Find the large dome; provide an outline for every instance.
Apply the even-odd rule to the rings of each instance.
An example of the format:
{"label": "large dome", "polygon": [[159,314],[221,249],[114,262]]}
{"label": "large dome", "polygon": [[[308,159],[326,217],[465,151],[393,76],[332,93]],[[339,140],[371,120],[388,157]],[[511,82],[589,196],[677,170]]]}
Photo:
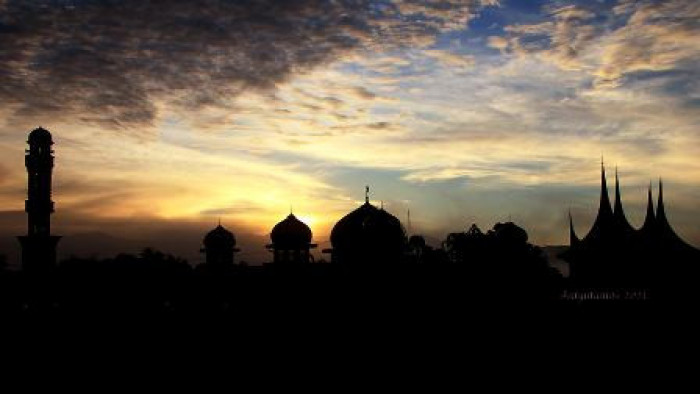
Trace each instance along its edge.
{"label": "large dome", "polygon": [[348,214],[337,222],[331,233],[331,243],[334,250],[343,251],[355,251],[369,248],[392,249],[405,243],[405,233],[398,219],[384,210],[377,208],[366,201],[363,205]]}
{"label": "large dome", "polygon": [[213,246],[222,246],[233,247],[236,245],[236,241],[235,237],[233,233],[229,231],[219,224],[218,226],[208,233],[206,235],[204,238],[204,245],[209,248]]}
{"label": "large dome", "polygon": [[291,213],[289,216],[274,226],[270,234],[271,241],[275,246],[288,247],[308,246],[311,242],[312,238],[312,233],[309,227],[304,223],[299,220]]}
{"label": "large dome", "polygon": [[41,127],[39,127],[30,132],[28,138],[28,142],[31,144],[46,144],[50,145],[53,144],[52,137],[51,133],[47,130]]}

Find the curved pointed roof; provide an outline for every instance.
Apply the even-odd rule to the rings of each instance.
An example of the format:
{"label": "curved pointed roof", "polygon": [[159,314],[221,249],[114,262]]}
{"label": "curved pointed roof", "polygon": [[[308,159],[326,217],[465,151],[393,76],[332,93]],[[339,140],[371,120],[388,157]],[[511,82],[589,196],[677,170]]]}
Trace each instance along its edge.
{"label": "curved pointed roof", "polygon": [[659,190],[655,226],[659,240],[671,249],[682,251],[692,251],[697,252],[697,249],[683,241],[675,232],[668,221],[666,215],[663,197],[663,184],[661,179],[659,179]]}
{"label": "curved pointed roof", "polygon": [[652,186],[650,181],[648,191],[647,202],[647,206],[645,218],[643,225],[640,229],[643,233],[648,234],[652,232],[655,226],[656,218],[656,214],[655,216],[652,194]]}
{"label": "curved pointed roof", "polygon": [[632,233],[634,229],[626,218],[621,201],[621,196],[619,182],[618,172],[616,167],[615,172],[615,196],[614,211],[613,215],[615,220],[615,223],[618,229],[628,234]]}
{"label": "curved pointed roof", "polygon": [[575,231],[572,216],[570,210],[568,215],[569,219],[569,230],[570,246],[574,246],[575,245],[580,241]]}
{"label": "curved pointed roof", "polygon": [[601,181],[600,200],[598,214],[592,227],[588,234],[584,237],[583,241],[589,241],[595,239],[599,239],[603,238],[603,233],[607,233],[611,232],[614,226],[614,216],[609,197],[606,178],[605,169],[603,164],[601,161]]}

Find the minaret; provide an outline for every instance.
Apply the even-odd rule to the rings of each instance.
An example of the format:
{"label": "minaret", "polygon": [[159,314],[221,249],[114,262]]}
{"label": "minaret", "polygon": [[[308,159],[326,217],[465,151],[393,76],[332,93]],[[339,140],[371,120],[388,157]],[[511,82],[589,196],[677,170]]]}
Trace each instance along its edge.
{"label": "minaret", "polygon": [[28,230],[27,235],[18,237],[22,248],[22,264],[23,270],[33,272],[51,270],[56,264],[56,248],[60,237],[51,235],[50,226],[50,216],[54,211],[54,203],[51,199],[52,175],[54,160],[52,147],[53,141],[50,132],[40,127],[30,133],[28,139],[29,148],[26,152],[25,163],[28,174],[28,197],[25,203],[25,210],[28,216]]}

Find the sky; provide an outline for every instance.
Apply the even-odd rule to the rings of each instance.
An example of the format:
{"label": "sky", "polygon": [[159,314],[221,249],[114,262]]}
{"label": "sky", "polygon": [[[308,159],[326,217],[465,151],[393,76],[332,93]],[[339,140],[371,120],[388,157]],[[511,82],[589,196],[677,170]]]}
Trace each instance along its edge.
{"label": "sky", "polygon": [[92,0],[0,0],[0,251],[14,259],[19,248],[14,236],[26,232],[24,150],[27,133],[40,125],[54,133],[55,151],[53,231],[64,236],[59,248],[63,255],[106,255],[151,246],[200,262],[201,237],[220,221],[237,236],[242,259],[256,263],[270,258],[265,248],[272,226],[292,212],[310,226],[321,248],[329,247],[328,236],[333,224],[364,201],[365,184],[370,186],[370,200],[398,217],[411,234],[424,234],[435,247],[451,232],[464,231],[474,222],[486,231],[497,222],[512,220],[527,230],[531,242],[541,245],[568,244],[568,210],[580,235],[586,234],[597,212],[601,155],[612,178],[617,165],[625,210],[633,226],[642,225],[648,185],[663,176],[668,219],[687,242],[700,247],[700,46],[700,3],[695,0],[644,1],[384,0],[206,0],[202,1]]}

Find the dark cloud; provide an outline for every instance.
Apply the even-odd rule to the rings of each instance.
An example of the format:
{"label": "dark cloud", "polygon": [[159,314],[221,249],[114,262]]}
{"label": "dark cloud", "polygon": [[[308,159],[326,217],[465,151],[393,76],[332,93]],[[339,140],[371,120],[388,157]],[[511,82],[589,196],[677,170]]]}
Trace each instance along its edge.
{"label": "dark cloud", "polygon": [[16,108],[14,115],[26,117],[70,117],[86,122],[126,128],[148,125],[157,117],[157,102],[164,100],[180,108],[190,110],[210,106],[227,106],[240,92],[252,89],[271,89],[294,74],[338,58],[350,50],[376,50],[393,46],[424,44],[441,31],[465,27],[474,7],[484,2],[478,0],[417,2],[353,0],[205,0],[201,1],[111,0],[8,0],[0,2],[0,104]]}

